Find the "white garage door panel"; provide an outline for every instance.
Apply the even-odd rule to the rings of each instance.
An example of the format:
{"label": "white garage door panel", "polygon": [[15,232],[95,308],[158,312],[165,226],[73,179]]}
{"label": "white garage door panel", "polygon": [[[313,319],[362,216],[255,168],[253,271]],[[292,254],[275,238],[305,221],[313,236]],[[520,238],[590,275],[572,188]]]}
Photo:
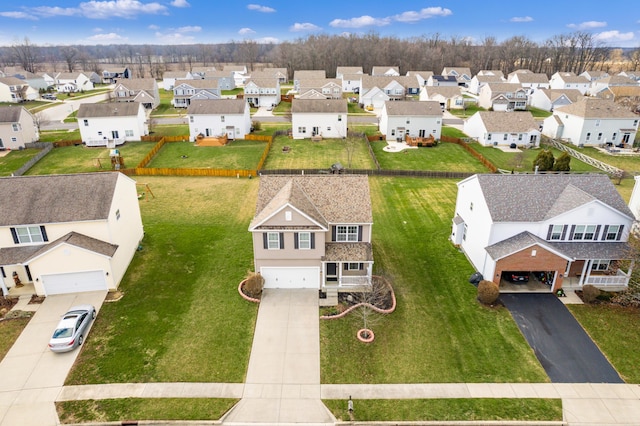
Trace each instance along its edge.
{"label": "white garage door panel", "polygon": [[265,288],[308,288],[319,289],[319,268],[315,267],[286,268],[272,267],[262,267],[260,271],[265,280]]}
{"label": "white garage door panel", "polygon": [[62,294],[71,293],[102,290],[107,290],[107,285],[105,279],[105,271],[88,271],[86,272],[72,273],[45,275],[42,276],[44,289],[46,295]]}

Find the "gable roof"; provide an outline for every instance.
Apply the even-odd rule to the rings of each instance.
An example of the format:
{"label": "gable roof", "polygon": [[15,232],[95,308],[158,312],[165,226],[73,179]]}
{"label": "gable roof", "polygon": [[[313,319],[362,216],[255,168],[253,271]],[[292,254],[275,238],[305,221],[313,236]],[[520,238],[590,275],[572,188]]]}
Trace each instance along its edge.
{"label": "gable roof", "polygon": [[77,114],[77,118],[83,118],[116,117],[137,116],[139,112],[140,104],[139,102],[120,102],[118,103],[97,103],[99,104],[86,103],[80,104]]}
{"label": "gable roof", "polygon": [[581,75],[579,76],[575,75],[575,73],[569,72],[558,72],[558,77],[562,79],[565,83],[578,84],[589,84],[590,82],[586,77]]}
{"label": "gable roof", "polygon": [[538,83],[538,84],[542,83],[549,84],[549,79],[546,74],[542,73],[537,73],[521,72],[515,74],[514,79],[516,76],[519,83],[532,84]]}
{"label": "gable roof", "polygon": [[122,79],[118,80],[116,87],[121,86],[129,90],[138,91],[142,90],[149,91],[149,94],[153,96],[156,85],[155,79],[151,78],[134,78],[130,79]]}
{"label": "gable roof", "polygon": [[435,101],[385,101],[385,109],[388,116],[442,116],[442,110],[439,102]]}
{"label": "gable roof", "polygon": [[372,68],[371,75],[379,76],[382,75],[391,70],[399,74],[399,67],[395,66],[373,66]]}
{"label": "gable roof", "polygon": [[576,102],[584,96],[578,89],[538,89],[545,94],[550,101],[554,102],[563,95],[572,102]]}
{"label": "gable roof", "polygon": [[278,78],[274,76],[270,77],[266,77],[262,76],[264,77],[252,78],[248,79],[246,83],[245,82],[245,87],[250,84],[253,84],[258,87],[265,88],[273,88],[278,87],[279,83]]}
{"label": "gable roof", "polygon": [[551,243],[546,241],[527,231],[525,231],[508,238],[485,248],[487,252],[494,260],[498,260],[514,253],[536,245],[560,255],[568,260],[573,260],[571,258],[559,250]]}
{"label": "gable roof", "polygon": [[27,83],[26,82],[15,77],[4,77],[0,78],[0,83],[4,84],[8,86],[18,86],[27,85]]}
{"label": "gable roof", "polygon": [[309,78],[322,78],[320,79],[326,78],[326,71],[324,70],[295,70],[294,73],[294,79],[297,80]]}
{"label": "gable roof", "polygon": [[494,95],[500,93],[513,93],[517,91],[527,91],[518,83],[494,82],[490,82],[485,85],[486,89],[484,90],[488,90]]}
{"label": "gable roof", "polygon": [[286,203],[293,205],[320,223],[328,225],[334,223],[373,223],[368,178],[364,175],[303,175],[294,176],[266,175],[260,178],[256,211],[256,215],[252,221],[250,229],[257,225]]}
{"label": "gable roof", "polygon": [[86,173],[66,175],[28,176],[0,178],[0,199],[13,201],[9,203],[4,202],[0,204],[0,226],[10,226],[84,221],[107,220],[119,174],[115,172],[101,172],[99,173]]}
{"label": "gable roof", "polygon": [[456,77],[451,75],[433,75],[428,78],[430,79],[441,82],[446,82],[457,83],[457,81],[458,81]]}
{"label": "gable roof", "polygon": [[463,95],[459,86],[424,86],[423,90],[425,90],[426,94],[430,97],[440,95],[446,98],[452,98]]}
{"label": "gable roof", "polygon": [[338,66],[336,69],[336,75],[353,74],[363,74],[363,67],[361,66]]}
{"label": "gable roof", "polygon": [[346,99],[292,99],[291,113],[347,113],[347,103]]}
{"label": "gable roof", "polygon": [[17,106],[0,106],[0,123],[15,123],[20,120],[20,116],[23,110],[26,111],[25,107]]}
{"label": "gable roof", "polygon": [[539,126],[529,111],[510,112],[504,111],[478,111],[476,113],[483,122],[487,132],[528,132],[534,130],[538,130]]}
{"label": "gable roof", "polygon": [[489,212],[494,222],[540,222],[551,218],[580,206],[597,200],[627,216],[633,218],[633,213],[616,190],[608,176],[604,174],[488,174],[475,175],[478,181],[488,207]]}
{"label": "gable roof", "polygon": [[617,104],[610,100],[606,99],[583,97],[583,98],[569,105],[562,106],[555,109],[556,113],[560,112],[586,118],[637,118],[637,116],[628,109]]}
{"label": "gable roof", "polygon": [[634,86],[638,86],[638,82],[633,79],[629,77],[617,74],[619,75],[614,75],[600,79],[598,82],[599,83],[611,85],[621,85]]}
{"label": "gable roof", "polygon": [[174,86],[174,90],[180,86],[183,85],[191,87],[195,89],[218,89],[218,79],[176,79]]}
{"label": "gable roof", "polygon": [[247,104],[244,99],[217,99],[213,100],[200,100],[192,101],[188,107],[188,115],[223,114],[244,114]]}

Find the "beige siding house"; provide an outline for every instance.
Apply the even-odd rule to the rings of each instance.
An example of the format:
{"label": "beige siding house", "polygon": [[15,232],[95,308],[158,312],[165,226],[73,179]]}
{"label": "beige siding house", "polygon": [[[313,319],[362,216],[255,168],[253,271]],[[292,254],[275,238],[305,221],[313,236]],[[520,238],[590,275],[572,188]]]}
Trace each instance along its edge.
{"label": "beige siding house", "polygon": [[11,149],[17,149],[24,148],[26,143],[36,142],[39,138],[39,133],[33,115],[23,107],[13,106],[0,107],[0,150]]}

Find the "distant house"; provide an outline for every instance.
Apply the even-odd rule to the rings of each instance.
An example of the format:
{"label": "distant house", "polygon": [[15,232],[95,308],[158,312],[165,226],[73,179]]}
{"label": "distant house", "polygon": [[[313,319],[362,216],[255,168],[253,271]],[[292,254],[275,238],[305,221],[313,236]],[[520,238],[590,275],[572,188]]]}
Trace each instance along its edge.
{"label": "distant house", "polygon": [[322,95],[327,99],[342,99],[342,82],[338,79],[302,79],[299,84],[299,88],[298,92],[300,97],[304,98],[306,93],[310,91],[314,91]]}
{"label": "distant house", "polygon": [[301,99],[293,99],[291,108],[293,137],[295,139],[301,139],[317,137],[328,138],[345,138],[347,134],[347,101],[344,99],[325,99],[321,100]]}
{"label": "distant house", "polygon": [[[434,75],[433,71],[408,71],[406,74],[407,77],[415,77],[417,80],[418,84],[418,88],[422,88],[421,87],[426,85],[427,81],[430,77]],[[419,89],[418,92],[416,93],[419,93]]]}
{"label": "distant house", "polygon": [[442,116],[442,110],[439,102],[433,101],[386,101],[380,116],[380,132],[384,135],[387,140],[398,141],[403,141],[406,136],[425,138],[431,136],[438,140],[441,138]]}
{"label": "distant house", "polygon": [[582,94],[578,89],[560,89],[556,90],[552,89],[540,89],[534,91],[529,97],[529,105],[533,107],[547,111],[552,111],[557,107],[567,105],[575,102],[584,96]]}
{"label": "distant house", "polygon": [[[450,240],[463,251],[475,269],[486,279],[502,285],[507,284],[514,273],[528,276],[532,284],[537,284],[539,291],[554,292],[558,289],[582,289],[587,283],[603,289],[618,291],[627,287],[633,266],[623,271],[620,260],[629,260],[628,236],[634,217],[608,176],[603,174],[483,174],[472,176],[458,183],[458,190]],[[546,278],[543,285],[539,279],[540,275]],[[527,286],[521,291],[530,291]]]}
{"label": "distant house", "polygon": [[117,82],[112,92],[112,100],[116,102],[139,102],[147,109],[151,110],[156,108],[160,103],[160,98],[158,85],[155,79],[151,78],[141,78],[139,79],[124,79]]}
{"label": "distant house", "polygon": [[371,76],[388,76],[386,77],[400,76],[399,69],[399,67],[395,66],[372,66]]}
{"label": "distant house", "polygon": [[326,79],[326,70],[295,70],[293,77],[293,91],[299,92],[300,88],[300,84],[302,80],[319,80]]}
{"label": "distant house", "polygon": [[260,273],[265,280],[264,288],[304,288],[320,290],[336,303],[338,293],[351,291],[371,284],[373,261],[371,238],[373,220],[368,179],[363,175],[317,175],[291,176],[265,175],[260,178],[255,215],[248,229],[252,234],[255,271]]}
{"label": "distant house", "polygon": [[192,79],[190,80],[176,80],[173,91],[174,95],[172,103],[175,108],[187,108],[191,102],[198,100],[203,100],[207,99],[212,100],[221,98],[221,93],[217,85],[217,80],[211,79]]}
{"label": "distant house", "polygon": [[501,83],[505,82],[504,78],[500,75],[488,74],[476,74],[471,80],[468,85],[468,92],[478,95],[480,93],[480,89],[487,84],[492,83]]}
{"label": "distant house", "polygon": [[119,80],[124,79],[129,79],[133,77],[132,73],[128,67],[120,67],[116,66],[103,70],[102,75],[102,79],[103,83],[110,84],[114,83]]}
{"label": "distant house", "polygon": [[442,110],[459,109],[464,109],[464,98],[459,87],[437,86],[424,86],[420,93],[420,101],[437,101],[441,106]]}
{"label": "distant house", "polygon": [[443,86],[458,87],[458,82],[457,77],[453,76],[431,75],[426,82],[426,86]]}
{"label": "distant house", "polygon": [[478,105],[483,108],[495,111],[521,111],[526,110],[528,99],[528,90],[516,83],[488,83],[481,87],[478,99]]}
{"label": "distant house", "polygon": [[88,90],[92,90],[94,87],[93,83],[86,74],[79,72],[61,72],[56,74],[55,79],[55,88],[57,92],[64,93],[69,93],[82,92]]}
{"label": "distant house", "polygon": [[26,82],[15,77],[5,77],[0,79],[0,102],[13,103],[18,103],[38,98],[38,91],[30,87]]}
{"label": "distant house", "polygon": [[588,70],[580,74],[580,76],[582,76],[586,78],[591,82],[593,82],[602,78],[608,77],[609,75],[608,73],[604,71]]}
{"label": "distant house", "polygon": [[606,89],[613,87],[626,86],[635,87],[639,85],[637,81],[631,78],[625,76],[619,75],[613,75],[615,76],[610,76],[599,79],[592,82],[589,92],[589,94],[593,96],[597,96],[600,92]]}
{"label": "distant house", "polygon": [[540,140],[540,133],[539,126],[534,119],[531,113],[527,111],[519,112],[478,111],[464,122],[464,133],[473,138],[477,139],[479,143],[485,146],[508,146],[514,143],[519,146],[534,147],[538,147]]}
{"label": "distant house", "polygon": [[342,79],[344,75],[359,74],[363,74],[363,70],[362,66],[338,66],[336,69],[336,78]]}
{"label": "distant house", "polygon": [[469,67],[444,67],[440,75],[447,76],[451,76],[455,77],[457,81],[459,86],[464,87],[468,87],[472,79],[472,74]]}
{"label": "distant house", "polygon": [[33,115],[23,107],[19,106],[0,106],[0,150],[12,149],[11,150],[24,148],[26,143],[35,142],[39,140],[39,132]]}
{"label": "distant house", "polygon": [[275,106],[279,104],[281,99],[280,88],[280,83],[279,79],[275,77],[263,78],[252,78],[246,81],[244,88],[244,96],[247,103],[256,107],[264,107]]}
{"label": "distant house", "polygon": [[96,104],[88,103],[80,104],[77,115],[78,125],[83,143],[89,146],[106,146],[115,147],[129,141],[140,141],[141,137],[149,134],[148,125],[146,118],[145,108],[138,102],[128,102],[126,103],[100,103]]}
{"label": "distant house", "polygon": [[606,144],[619,145],[632,144],[635,139],[638,128],[639,116],[610,100],[585,97],[574,103],[556,108],[552,116],[545,119],[543,123],[543,134],[552,138],[558,138],[566,140],[575,145],[601,146]]}
{"label": "distant house", "polygon": [[174,86],[175,86],[176,80],[180,80],[193,79],[193,76],[187,71],[168,71],[163,74],[163,88],[165,91],[169,91],[173,90]]}
{"label": "distant house", "polygon": [[360,73],[354,74],[342,74],[340,78],[342,82],[342,90],[344,94],[344,92],[353,93],[359,93],[362,83],[362,79],[364,74]]}
{"label": "distant house", "polygon": [[113,172],[99,172],[42,176],[0,177],[0,199],[12,201],[0,203],[0,286],[4,295],[10,294],[15,284],[13,274],[17,276],[23,284],[33,286],[35,295],[46,296],[93,291],[104,291],[117,289],[144,235],[135,180],[121,173]]}
{"label": "distant house", "polygon": [[249,74],[246,66],[242,65],[226,65],[223,67],[223,71],[228,74],[230,73],[233,77],[235,82],[235,86],[243,86],[248,78],[249,78]]}
{"label": "distant house", "polygon": [[[409,77],[391,76],[371,76],[363,75],[362,80],[361,87],[359,91],[360,99],[360,104],[367,105],[372,105],[376,108],[381,108],[385,100],[405,100],[407,92],[406,81]],[[380,102],[372,97],[373,93],[369,93],[371,90],[376,88],[382,91],[385,95],[386,99]]]}
{"label": "distant house", "polygon": [[265,74],[278,79],[281,84],[283,84],[287,83],[288,79],[288,73],[287,68],[283,68],[265,67],[261,72]]}
{"label": "distant house", "polygon": [[234,90],[236,87],[235,80],[232,75],[230,75],[224,71],[215,71],[207,73],[205,79],[208,80],[213,80],[217,81],[217,86],[220,91],[225,90]]}
{"label": "distant house", "polygon": [[582,95],[586,94],[590,87],[591,83],[586,77],[582,76],[578,76],[574,73],[570,72],[555,72],[552,76],[549,82],[550,88],[558,90],[567,89],[574,89],[579,91]]}
{"label": "distant house", "polygon": [[242,138],[251,131],[251,126],[250,109],[248,103],[241,99],[222,99],[218,100],[198,100],[190,103],[187,113],[189,122],[190,140],[195,141],[199,135],[206,137],[215,137],[225,135],[231,140]]}
{"label": "distant house", "polygon": [[522,72],[514,72],[509,75],[507,82],[510,83],[518,84],[522,87],[530,90],[537,89],[550,89],[550,84],[549,79],[546,74],[542,73]]}

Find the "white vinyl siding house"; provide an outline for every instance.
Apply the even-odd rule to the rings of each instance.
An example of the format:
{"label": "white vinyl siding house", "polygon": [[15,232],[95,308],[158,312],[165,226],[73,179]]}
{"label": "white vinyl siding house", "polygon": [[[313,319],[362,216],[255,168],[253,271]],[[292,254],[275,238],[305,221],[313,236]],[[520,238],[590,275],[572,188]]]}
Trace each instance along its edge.
{"label": "white vinyl siding house", "polygon": [[149,134],[148,124],[144,107],[139,102],[129,102],[131,103],[81,104],[77,115],[78,125],[83,142],[88,146],[112,146],[119,145],[127,141],[140,141],[142,137]]}
{"label": "white vinyl siding house", "polygon": [[232,140],[242,138],[251,131],[251,122],[249,105],[242,99],[223,99],[221,100],[200,100],[192,102],[189,107],[187,112],[189,124],[190,136],[190,140],[195,141],[199,135],[206,137],[217,137],[225,135]]}
{"label": "white vinyl siding house", "polygon": [[315,137],[330,138],[345,138],[347,135],[347,101],[344,99],[322,99],[318,100],[308,99],[294,99],[291,104],[293,139],[303,139]]}
{"label": "white vinyl siding house", "polygon": [[5,106],[0,108],[0,150],[13,149],[19,149],[24,148],[26,143],[36,142],[39,138],[39,133],[33,115],[23,107],[19,106]]}
{"label": "white vinyl siding house", "polygon": [[469,136],[475,139],[481,144],[485,146],[510,145],[514,143],[519,146],[535,147],[539,145],[540,139],[540,134],[539,127],[530,112],[526,111],[520,112],[512,112],[480,111],[464,121],[464,132]]}
{"label": "white vinyl siding house", "polygon": [[403,141],[406,135],[414,137],[426,138],[432,136],[437,140],[441,138],[442,116],[442,110],[439,103],[435,101],[387,101],[383,107],[380,118],[380,132],[385,136],[387,140],[398,141]]}

